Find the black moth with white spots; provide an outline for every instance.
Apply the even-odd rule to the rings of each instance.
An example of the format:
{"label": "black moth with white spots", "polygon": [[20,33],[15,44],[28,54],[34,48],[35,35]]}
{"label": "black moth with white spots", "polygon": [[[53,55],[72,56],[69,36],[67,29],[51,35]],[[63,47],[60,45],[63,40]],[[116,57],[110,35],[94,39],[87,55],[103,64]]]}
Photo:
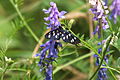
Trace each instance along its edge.
{"label": "black moth with white spots", "polygon": [[63,41],[66,42],[73,44],[77,44],[80,43],[80,40],[69,31],[68,30],[64,30],[61,26],[49,32],[45,35],[45,38],[50,39],[56,40],[60,40],[61,37]]}

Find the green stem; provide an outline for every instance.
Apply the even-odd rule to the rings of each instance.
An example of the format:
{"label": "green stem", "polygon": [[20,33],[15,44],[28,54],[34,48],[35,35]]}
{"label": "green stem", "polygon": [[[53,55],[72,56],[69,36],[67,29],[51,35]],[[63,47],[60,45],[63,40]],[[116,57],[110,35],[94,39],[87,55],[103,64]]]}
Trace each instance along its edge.
{"label": "green stem", "polygon": [[90,45],[86,42],[84,40],[80,39],[80,40],[84,45],[83,46],[91,50],[97,55],[101,58],[102,58],[100,54],[98,53],[96,49],[95,49]]}
{"label": "green stem", "polygon": [[92,80],[99,70],[103,62],[105,56],[105,52],[104,54],[100,63],[100,64],[97,69],[89,80]]}
{"label": "green stem", "polygon": [[101,68],[107,68],[115,71],[120,74],[120,70],[119,72],[117,69],[111,67],[101,66]]}
{"label": "green stem", "polygon": [[[108,70],[112,76],[113,76],[114,80],[118,80],[111,70],[111,69],[108,68]],[[105,63],[106,67],[110,67],[107,65],[106,64],[108,63]]]}
{"label": "green stem", "polygon": [[63,68],[72,64],[80,60],[88,57],[92,55],[93,55],[93,53],[89,53],[85,55],[77,58],[63,65],[57,67],[53,72],[53,74],[54,74]]}
{"label": "green stem", "polygon": [[7,69],[10,71],[20,71],[27,72],[27,70],[18,68],[13,68],[11,69]]}
{"label": "green stem", "polygon": [[68,56],[73,54],[77,51],[76,50],[68,54],[63,54],[58,56],[63,57]]}
{"label": "green stem", "polygon": [[7,62],[6,65],[1,77],[1,80],[4,80],[4,77],[6,70],[7,72],[8,66]]}
{"label": "green stem", "polygon": [[37,42],[39,42],[39,38],[34,34],[30,27],[25,20],[20,11],[17,4],[13,4],[15,3],[10,0],[11,3],[14,7],[16,11],[23,23],[26,28],[31,34]]}

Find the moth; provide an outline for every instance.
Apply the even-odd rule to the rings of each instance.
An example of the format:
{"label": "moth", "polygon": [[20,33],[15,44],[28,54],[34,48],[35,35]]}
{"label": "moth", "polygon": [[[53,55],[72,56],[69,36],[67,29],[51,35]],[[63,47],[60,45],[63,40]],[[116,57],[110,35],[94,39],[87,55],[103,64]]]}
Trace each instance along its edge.
{"label": "moth", "polygon": [[45,38],[50,39],[56,40],[60,40],[62,38],[63,41],[66,42],[73,44],[77,44],[80,43],[80,40],[75,36],[67,29],[65,31],[60,25],[59,27],[49,32],[45,35]]}

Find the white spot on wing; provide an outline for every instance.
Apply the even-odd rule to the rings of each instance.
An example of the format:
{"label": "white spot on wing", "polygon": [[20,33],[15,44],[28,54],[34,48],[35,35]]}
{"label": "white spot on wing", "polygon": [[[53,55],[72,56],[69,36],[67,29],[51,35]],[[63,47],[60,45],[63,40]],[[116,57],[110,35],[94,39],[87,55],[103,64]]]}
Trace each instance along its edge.
{"label": "white spot on wing", "polygon": [[55,37],[56,38],[58,38],[57,34]]}
{"label": "white spot on wing", "polygon": [[48,35],[48,38],[52,37],[50,36],[52,35]]}
{"label": "white spot on wing", "polygon": [[65,37],[63,37],[63,40],[65,40]]}
{"label": "white spot on wing", "polygon": [[61,34],[57,33],[58,36]]}
{"label": "white spot on wing", "polygon": [[71,36],[71,34],[67,34],[70,36]]}
{"label": "white spot on wing", "polygon": [[73,41],[74,43],[74,39],[72,39]]}
{"label": "white spot on wing", "polygon": [[71,43],[74,42],[74,38],[73,40],[72,38]]}
{"label": "white spot on wing", "polygon": [[64,34],[61,35],[64,36]]}
{"label": "white spot on wing", "polygon": [[53,33],[53,36],[55,36],[55,33]]}
{"label": "white spot on wing", "polygon": [[67,40],[68,39],[68,35],[66,35]]}
{"label": "white spot on wing", "polygon": [[73,38],[76,40],[76,37]]}

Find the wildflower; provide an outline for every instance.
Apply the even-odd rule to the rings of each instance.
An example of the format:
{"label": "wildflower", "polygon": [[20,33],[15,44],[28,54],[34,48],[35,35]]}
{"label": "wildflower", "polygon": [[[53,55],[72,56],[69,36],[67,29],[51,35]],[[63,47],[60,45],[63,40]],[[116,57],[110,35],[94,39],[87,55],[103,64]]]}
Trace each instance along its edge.
{"label": "wildflower", "polygon": [[[35,56],[40,56],[40,60],[38,65],[41,67],[40,71],[43,71],[44,69],[45,73],[45,79],[43,80],[52,80],[52,71],[53,67],[52,62],[55,61],[58,56],[58,50],[59,52],[58,47],[62,47],[62,45],[59,41],[58,39],[58,41],[51,39],[44,44],[39,47],[43,48],[40,53],[39,53]],[[52,6],[47,10],[48,9],[43,9],[43,11],[47,14],[49,14],[49,17],[44,18],[45,21],[49,21],[49,23],[45,23],[48,27],[46,28],[51,28],[51,31],[55,29],[60,26],[61,26],[60,21],[59,23],[59,18],[64,18],[64,17],[63,15],[67,12],[63,11],[59,12],[55,3],[54,2],[50,2],[50,6]]]}
{"label": "wildflower", "polygon": [[[107,68],[100,68],[100,70],[98,72],[98,76],[97,80],[107,80],[107,73],[106,75]],[[96,66],[99,66],[100,64],[100,60],[99,56],[95,54],[94,57],[96,57]],[[105,55],[104,60],[107,64],[108,62],[108,57],[107,56],[109,55]],[[98,43],[98,47],[99,46],[105,43],[106,40],[102,40],[104,41]],[[99,55],[102,51],[102,48],[100,47],[98,50]],[[102,66],[105,66],[103,63]],[[109,51],[108,49],[107,51]]]}
{"label": "wildflower", "polygon": [[98,73],[98,80],[107,80],[107,74],[106,73],[107,69],[105,68],[101,68]]}
{"label": "wildflower", "polygon": [[[98,23],[96,28],[94,32],[94,34],[98,33],[98,37],[100,37],[101,35],[100,35],[100,31],[99,31],[102,26],[102,29],[105,30],[109,28],[109,26],[107,20],[106,20],[107,15],[106,14],[108,14],[109,12],[107,9],[108,7],[106,6],[105,2],[102,1],[100,2],[100,0],[94,0],[94,1],[93,0],[89,0],[89,2],[93,5],[93,8],[90,9],[94,15],[94,18],[93,19],[94,21],[97,21]],[[102,25],[100,25],[101,23]],[[93,1],[93,2],[92,1]]]}
{"label": "wildflower", "polygon": [[52,67],[54,67],[50,64],[49,64],[46,70],[46,75],[45,73],[46,77],[45,80],[52,80]]}
{"label": "wildflower", "polygon": [[[108,76],[107,78],[107,72],[106,74],[107,68],[100,68],[99,72],[98,70],[98,74],[97,77],[98,75],[98,80],[107,80]],[[100,63],[99,57],[97,57],[96,64],[98,67]],[[104,59],[107,64],[108,62],[108,57],[106,55]],[[101,66],[106,66],[104,64]]]}
{"label": "wildflower", "polygon": [[111,4],[110,8],[112,11],[112,12],[109,18],[112,19],[114,19],[114,23],[118,22],[117,21],[117,16],[119,16],[120,14],[120,0],[113,0],[112,5]]}
{"label": "wildflower", "polygon": [[[90,4],[94,7],[90,9],[94,15],[94,16],[93,20],[96,21],[98,22],[96,23],[98,23],[94,32],[93,31],[94,34],[98,33],[98,38],[102,37],[101,36],[101,29],[105,30],[109,28],[109,26],[107,20],[106,21],[107,15],[109,12],[107,9],[108,8],[107,5],[108,0],[103,0],[106,2],[104,2],[101,0],[89,0]],[[107,80],[107,74],[106,73],[107,69],[105,68],[100,68],[100,70],[98,72],[98,76],[97,80]],[[100,61],[101,61],[98,55],[95,54],[94,56],[96,59],[96,66],[99,66],[100,65]],[[108,63],[108,59],[106,54],[104,58],[104,59],[106,63]],[[105,40],[103,40],[103,41],[98,43],[98,46],[102,45],[103,43],[104,45]],[[98,50],[98,52],[100,55],[102,51],[102,47],[101,46]],[[103,63],[102,66],[105,66]]]}
{"label": "wildflower", "polygon": [[47,10],[45,9],[42,10],[47,14],[49,14],[49,17],[45,17],[44,20],[46,21],[50,21],[49,25],[48,23],[44,23],[49,27],[47,28],[54,28],[62,25],[60,24],[59,19],[60,18],[66,18],[63,16],[66,12],[67,11],[63,11],[59,12],[57,7],[55,3],[54,2],[50,2],[51,7]]}

